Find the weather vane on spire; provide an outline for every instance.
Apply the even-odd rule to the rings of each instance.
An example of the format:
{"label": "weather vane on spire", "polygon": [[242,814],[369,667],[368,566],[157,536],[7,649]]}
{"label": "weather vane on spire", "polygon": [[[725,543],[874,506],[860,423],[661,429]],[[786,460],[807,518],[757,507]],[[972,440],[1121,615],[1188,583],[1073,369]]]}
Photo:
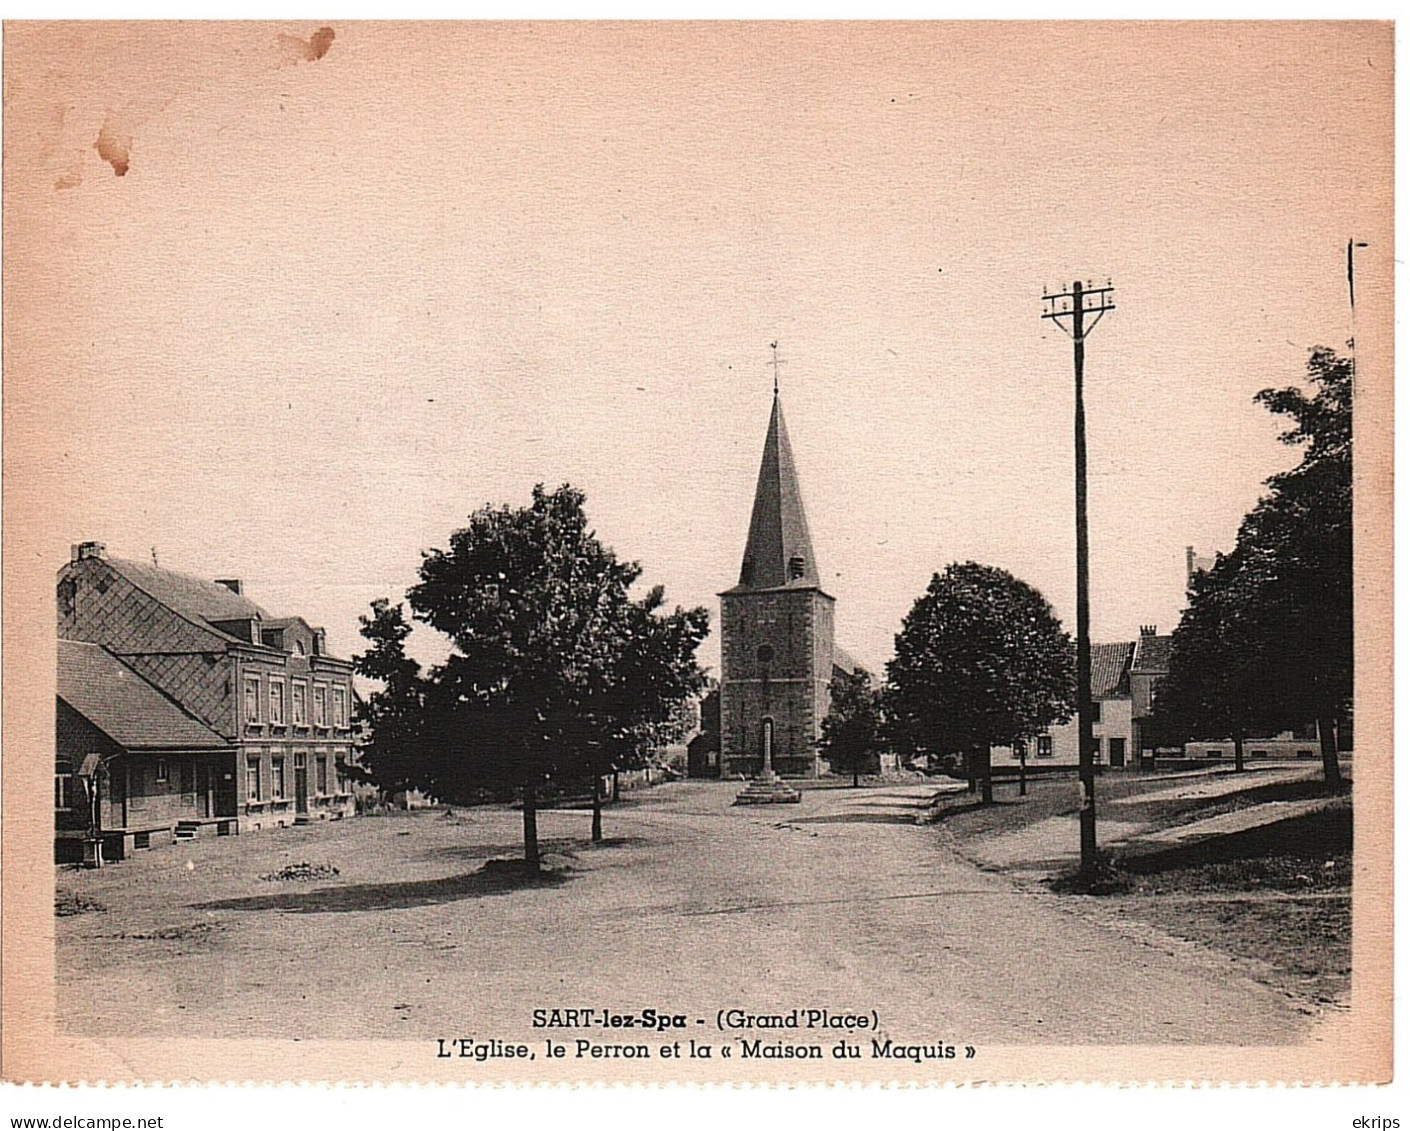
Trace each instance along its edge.
{"label": "weather vane on spire", "polygon": [[776,398],[779,391],[778,369],[782,364],[786,364],[786,360],[780,359],[778,353],[779,345],[778,341],[774,341],[769,344],[772,351],[772,359],[765,363],[773,368],[774,374],[773,378],[774,394]]}

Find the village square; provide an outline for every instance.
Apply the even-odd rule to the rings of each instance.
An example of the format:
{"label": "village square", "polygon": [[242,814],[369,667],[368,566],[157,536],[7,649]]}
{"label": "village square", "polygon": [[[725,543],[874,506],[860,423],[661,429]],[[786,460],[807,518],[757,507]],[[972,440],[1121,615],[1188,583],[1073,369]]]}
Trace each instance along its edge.
{"label": "village square", "polygon": [[[1199,613],[1236,556],[1186,561],[1190,606],[1173,636],[1144,625],[1135,641],[1091,647],[1088,680],[1074,680],[1072,643],[1037,593],[1005,573],[967,563],[937,574],[901,630],[884,690],[837,644],[776,381],[737,582],[721,591],[722,675],[710,680],[693,657],[711,619],[705,610],[662,611],[659,592],[631,599],[635,574],[586,528],[580,494],[535,488],[529,509],[485,508],[424,562],[409,601],[418,618],[451,634],[456,652],[426,671],[403,650],[411,629],[401,605],[378,599],[362,623],[369,650],[351,659],[329,656],[324,628],[264,611],[235,579],[204,581],[77,543],[59,577],[59,724],[55,792],[60,1015],[78,1031],[235,1036],[268,1031],[337,1038],[453,1034],[506,999],[551,1006],[496,1020],[494,1038],[523,1037],[584,1001],[742,1030],[819,1005],[862,1008],[887,1041],[956,1034],[991,1043],[1285,1043],[1308,1039],[1314,1022],[1344,1007],[1350,978],[1350,746],[1347,716],[1306,720],[1237,698],[1266,686],[1233,667],[1207,680],[1236,639],[1206,640]],[[1318,404],[1332,407],[1349,370],[1327,351],[1312,362]],[[789,1045],[749,1045],[749,1055],[808,1056]],[[1086,761],[1076,755],[1082,723],[1092,728]],[[347,984],[363,989],[329,1010]],[[1086,860],[1088,828],[1102,846]]]}
{"label": "village square", "polygon": [[[6,688],[7,1054],[39,1078],[216,1073],[184,1048],[271,1080],[318,1042],[414,1042],[430,1070],[543,1057],[606,1064],[726,1055],[770,1062],[863,1055],[905,1079],[1371,1079],[1388,1054],[1390,902],[1374,893],[1389,868],[1391,391],[1391,28],[1368,24],[848,23],[28,24],[6,26]],[[320,1079],[358,1079],[352,1054]]]}

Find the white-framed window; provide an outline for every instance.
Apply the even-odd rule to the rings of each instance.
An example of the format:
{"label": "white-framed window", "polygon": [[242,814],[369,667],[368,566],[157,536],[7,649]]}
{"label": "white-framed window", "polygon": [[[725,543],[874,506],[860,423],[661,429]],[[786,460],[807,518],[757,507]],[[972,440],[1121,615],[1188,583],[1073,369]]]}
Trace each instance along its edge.
{"label": "white-framed window", "polygon": [[269,720],[271,725],[282,726],[285,722],[285,685],[283,679],[271,678],[269,682]]}
{"label": "white-framed window", "polygon": [[261,797],[260,761],[258,757],[247,758],[247,800],[252,801],[259,801]]}
{"label": "white-framed window", "polygon": [[257,724],[261,721],[260,708],[260,701],[259,680],[253,676],[246,676],[244,683],[245,715],[248,724]]}
{"label": "white-framed window", "polygon": [[326,685],[315,683],[313,687],[313,725],[317,727],[327,727],[327,693],[328,689]]}
{"label": "white-framed window", "polygon": [[332,689],[333,701],[333,725],[338,728],[346,728],[348,724],[347,701],[347,690],[343,687],[336,687]]}
{"label": "white-framed window", "polygon": [[307,684],[301,680],[294,680],[291,685],[291,698],[292,726],[301,727],[307,725]]}
{"label": "white-framed window", "polygon": [[1036,740],[1036,756],[1040,758],[1048,758],[1053,757],[1053,737],[1049,734],[1044,735],[1039,735]]}
{"label": "white-framed window", "polygon": [[328,794],[328,760],[326,755],[318,755],[316,766],[317,773],[316,782],[317,794],[321,796]]}
{"label": "white-framed window", "polygon": [[169,767],[167,759],[163,758],[158,758],[156,762],[156,774],[155,779],[157,783],[166,783],[169,779]]}
{"label": "white-framed window", "polygon": [[65,763],[56,766],[55,777],[55,811],[70,812],[75,806],[75,794],[74,777],[69,766]]}
{"label": "white-framed window", "polygon": [[273,799],[283,799],[285,795],[285,759],[281,756],[272,759],[271,789],[271,795]]}

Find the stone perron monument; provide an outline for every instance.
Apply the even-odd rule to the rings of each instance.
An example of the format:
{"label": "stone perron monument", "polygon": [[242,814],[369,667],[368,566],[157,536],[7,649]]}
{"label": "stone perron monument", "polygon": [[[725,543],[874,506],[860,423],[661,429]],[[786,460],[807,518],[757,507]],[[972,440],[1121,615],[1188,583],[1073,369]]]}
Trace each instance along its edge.
{"label": "stone perron monument", "polygon": [[721,594],[722,671],[721,680],[721,773],[727,777],[743,775],[754,779],[739,799],[740,804],[798,800],[799,794],[778,777],[817,777],[819,772],[818,740],[829,705],[829,685],[834,669],[834,599],[822,589],[778,392],[776,387],[738,584]]}

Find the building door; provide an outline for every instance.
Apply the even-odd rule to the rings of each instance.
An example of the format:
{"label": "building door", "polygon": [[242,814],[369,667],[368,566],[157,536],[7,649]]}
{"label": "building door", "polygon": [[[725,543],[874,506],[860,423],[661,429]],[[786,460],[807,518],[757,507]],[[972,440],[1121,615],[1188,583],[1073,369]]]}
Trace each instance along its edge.
{"label": "building door", "polygon": [[125,828],[127,824],[128,772],[126,757],[115,759],[108,764],[109,823],[104,827]]}
{"label": "building door", "polygon": [[307,757],[305,752],[295,752],[295,778],[296,812],[302,814],[308,814],[308,780]]}
{"label": "building door", "polygon": [[238,813],[238,797],[235,770],[235,757],[233,754],[227,758],[223,759],[224,767],[218,770],[215,792],[216,817],[236,817]]}
{"label": "building door", "polygon": [[212,817],[212,803],[210,773],[209,765],[204,757],[197,757],[195,767],[195,790],[197,810],[199,816],[204,819]]}
{"label": "building door", "polygon": [[1112,767],[1124,767],[1126,741],[1124,737],[1112,737],[1108,739],[1109,763]]}

